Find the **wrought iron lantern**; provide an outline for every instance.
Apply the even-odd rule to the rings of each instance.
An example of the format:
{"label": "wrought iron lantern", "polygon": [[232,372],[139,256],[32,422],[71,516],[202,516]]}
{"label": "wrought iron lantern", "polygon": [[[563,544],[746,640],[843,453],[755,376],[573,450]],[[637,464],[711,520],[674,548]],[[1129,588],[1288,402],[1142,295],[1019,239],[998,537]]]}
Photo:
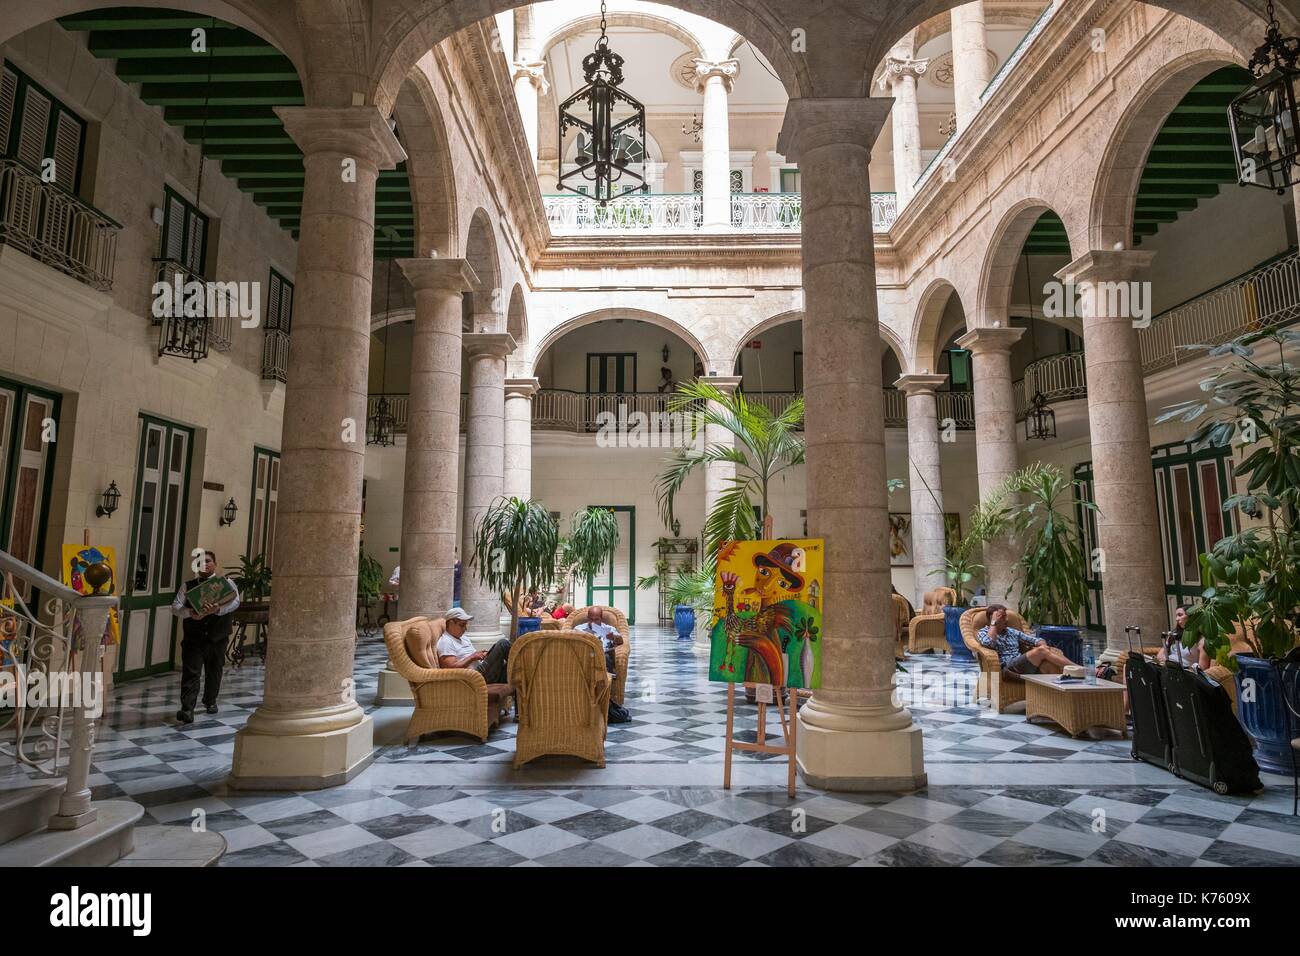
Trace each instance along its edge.
{"label": "wrought iron lantern", "polygon": [[1231,101],[1228,108],[1228,118],[1240,185],[1253,185],[1275,190],[1279,194],[1297,180],[1295,167],[1300,157],[1300,113],[1297,106],[1297,82],[1300,77],[1297,62],[1300,58],[1300,37],[1283,37],[1270,0],[1268,7],[1269,22],[1264,41],[1256,50],[1248,66],[1256,79],[1249,88]]}
{"label": "wrought iron lantern", "polygon": [[[391,446],[396,445],[395,422],[386,393],[386,370],[388,350],[388,328],[391,323],[391,295],[392,259],[390,256],[386,264],[385,295],[385,321],[383,343],[384,352],[381,376],[381,392],[375,404],[373,412],[366,417],[366,445]],[[396,230],[389,226],[381,227],[380,233],[391,243],[397,236]]]}
{"label": "wrought iron lantern", "polygon": [[235,501],[232,496],[223,508],[219,521],[219,525],[224,527],[231,525],[235,522],[238,508]]}
{"label": "wrought iron lantern", "polygon": [[1031,406],[1027,412],[1025,420],[1025,432],[1027,440],[1047,440],[1054,439],[1057,434],[1055,422],[1055,415],[1041,391],[1035,393],[1031,401]]}
{"label": "wrought iron lantern", "polygon": [[567,144],[566,135],[577,131],[577,154],[574,168],[559,177],[558,188],[587,195],[603,206],[612,198],[632,192],[649,192],[649,186],[645,179],[645,109],[641,103],[621,89],[624,58],[610,49],[605,16],[605,4],[602,0],[600,34],[593,52],[583,58],[584,86],[561,104],[559,111],[560,156],[566,155]]}
{"label": "wrought iron lantern", "polygon": [[114,479],[101,495],[101,504],[96,507],[96,517],[110,517],[117,509],[121,495]]}
{"label": "wrought iron lantern", "polygon": [[373,412],[367,417],[367,445],[384,446],[392,446],[396,443],[394,423],[394,417],[391,412],[391,405],[386,395],[381,394],[375,403]]}
{"label": "wrought iron lantern", "polygon": [[207,357],[210,321],[206,315],[188,316],[183,313],[177,315],[174,311],[164,318],[160,327],[159,356],[170,356],[187,358],[196,363]]}

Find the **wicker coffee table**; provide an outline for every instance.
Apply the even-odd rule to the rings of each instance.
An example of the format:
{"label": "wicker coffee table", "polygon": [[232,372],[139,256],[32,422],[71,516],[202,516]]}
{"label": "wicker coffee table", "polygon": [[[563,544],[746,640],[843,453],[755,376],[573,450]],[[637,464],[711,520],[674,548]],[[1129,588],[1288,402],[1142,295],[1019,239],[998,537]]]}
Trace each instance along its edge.
{"label": "wicker coffee table", "polygon": [[1127,733],[1124,708],[1124,685],[1099,678],[1093,684],[1083,681],[1057,682],[1059,675],[1051,674],[1023,675],[1026,691],[1026,718],[1045,717],[1060,725],[1073,737],[1090,728],[1101,727],[1117,730],[1126,737]]}

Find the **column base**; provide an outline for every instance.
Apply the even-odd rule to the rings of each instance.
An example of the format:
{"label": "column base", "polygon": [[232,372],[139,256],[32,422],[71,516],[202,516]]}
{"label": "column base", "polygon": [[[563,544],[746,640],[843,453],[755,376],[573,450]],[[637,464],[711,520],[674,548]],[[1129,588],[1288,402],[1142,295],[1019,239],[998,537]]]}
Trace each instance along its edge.
{"label": "column base", "polygon": [[[832,729],[811,724],[805,719],[804,710],[813,705],[811,701],[798,714],[797,766],[800,774],[809,786],[830,791],[910,792],[927,786],[927,775],[924,768],[921,728],[913,723],[901,729],[877,729],[865,726],[860,730]],[[842,716],[836,722],[844,725],[846,719]]]}
{"label": "column base", "polygon": [[227,780],[232,788],[252,790],[316,790],[340,785],[350,781],[374,760],[373,718],[366,714],[358,723],[344,728],[311,734],[291,735],[257,733],[244,729],[237,732],[231,776]]}
{"label": "column base", "polygon": [[375,706],[392,706],[413,704],[414,696],[408,681],[388,665],[378,673],[377,688]]}

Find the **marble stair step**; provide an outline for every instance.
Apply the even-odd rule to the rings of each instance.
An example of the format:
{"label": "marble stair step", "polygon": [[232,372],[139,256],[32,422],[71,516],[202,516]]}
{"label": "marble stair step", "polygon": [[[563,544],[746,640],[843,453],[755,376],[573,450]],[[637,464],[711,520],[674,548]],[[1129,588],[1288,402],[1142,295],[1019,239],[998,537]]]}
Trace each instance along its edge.
{"label": "marble stair step", "polygon": [[17,785],[0,788],[0,847],[21,837],[44,829],[50,816],[56,812],[59,799],[64,789],[64,781],[60,779],[48,780],[36,780]]}
{"label": "marble stair step", "polygon": [[134,850],[110,865],[117,867],[214,867],[227,848],[227,841],[221,833],[208,831],[195,832],[188,826],[147,826],[135,828]]}
{"label": "marble stair step", "polygon": [[107,866],[127,855],[132,850],[134,825],[142,818],[144,810],[139,804],[125,800],[95,801],[98,814],[94,821],[75,830],[56,830],[44,829],[26,834],[0,846],[0,867],[19,866]]}

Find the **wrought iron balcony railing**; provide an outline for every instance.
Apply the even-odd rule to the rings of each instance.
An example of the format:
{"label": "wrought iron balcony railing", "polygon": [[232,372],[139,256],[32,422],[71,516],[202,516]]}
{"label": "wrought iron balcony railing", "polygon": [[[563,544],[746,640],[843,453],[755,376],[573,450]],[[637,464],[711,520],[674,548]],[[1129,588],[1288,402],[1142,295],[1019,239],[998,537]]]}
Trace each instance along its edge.
{"label": "wrought iron balcony railing", "polygon": [[264,334],[262,365],[262,376],[264,380],[277,381],[282,383],[287,381],[287,369],[290,335],[282,329],[267,329]]}
{"label": "wrought iron balcony railing", "polygon": [[112,288],[119,223],[56,184],[43,181],[39,175],[13,157],[0,157],[0,243],[20,249],[32,257],[100,291],[108,292]]}

